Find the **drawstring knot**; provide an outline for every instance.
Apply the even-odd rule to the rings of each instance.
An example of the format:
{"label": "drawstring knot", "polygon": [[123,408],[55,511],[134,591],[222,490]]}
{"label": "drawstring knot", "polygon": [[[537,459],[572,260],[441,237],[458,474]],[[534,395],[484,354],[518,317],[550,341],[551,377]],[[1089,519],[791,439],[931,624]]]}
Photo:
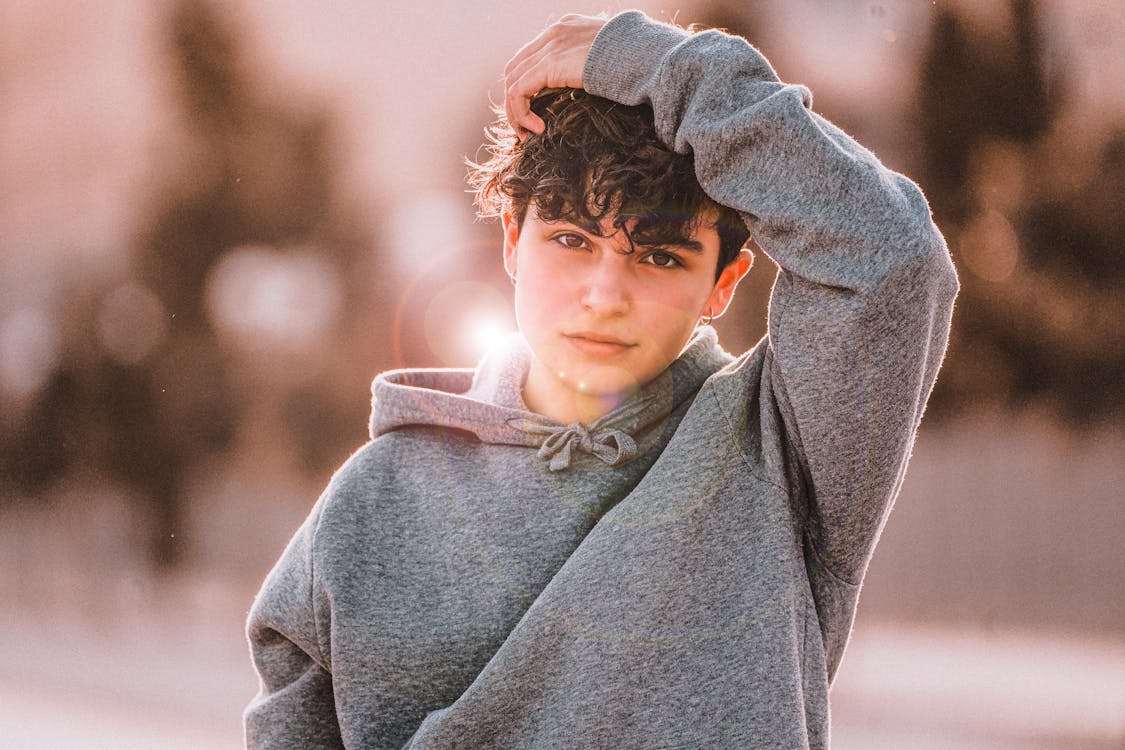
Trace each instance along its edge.
{"label": "drawstring knot", "polygon": [[536,420],[519,418],[507,420],[509,425],[526,433],[533,445],[539,444],[538,457],[547,461],[550,471],[560,471],[569,467],[573,461],[575,452],[585,453],[596,457],[609,466],[618,466],[631,460],[637,455],[638,447],[633,437],[622,428],[633,429],[639,416],[652,405],[654,396],[648,396],[632,401],[600,419],[589,426],[579,422],[563,426]]}
{"label": "drawstring knot", "polygon": [[574,423],[562,429],[551,433],[539,448],[538,457],[549,461],[550,471],[559,471],[570,466],[572,458],[572,451],[577,450],[595,456],[610,466],[616,466],[626,462],[636,455],[637,447],[633,438],[621,430],[615,429],[594,433],[583,423]]}

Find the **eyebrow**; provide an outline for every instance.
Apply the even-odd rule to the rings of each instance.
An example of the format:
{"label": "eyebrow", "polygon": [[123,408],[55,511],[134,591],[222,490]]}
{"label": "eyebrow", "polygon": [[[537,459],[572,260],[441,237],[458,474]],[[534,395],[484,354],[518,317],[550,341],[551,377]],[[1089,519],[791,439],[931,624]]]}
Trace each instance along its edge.
{"label": "eyebrow", "polygon": [[[671,237],[666,241],[661,240],[658,235],[651,238],[637,238],[633,232],[627,231],[623,226],[618,229],[625,232],[631,246],[645,248],[674,248],[702,255],[705,251],[702,243],[696,240],[679,237]],[[584,224],[567,218],[561,218],[554,222],[547,223],[560,223],[567,224],[579,230],[596,237],[607,237],[601,232],[601,226]]]}
{"label": "eyebrow", "polygon": [[676,240],[678,241],[663,243],[659,242],[653,243],[637,243],[644,247],[658,247],[677,248],[700,254],[704,252],[703,244],[694,240]]}
{"label": "eyebrow", "polygon": [[631,243],[637,246],[645,248],[673,248],[687,251],[696,254],[700,254],[704,253],[704,248],[702,243],[696,240],[678,237],[669,237],[666,241],[662,240],[659,236],[638,238],[631,234],[629,235]]}
{"label": "eyebrow", "polygon": [[[651,248],[655,247],[672,248],[696,254],[704,254],[704,247],[702,243],[688,236],[682,231],[690,225],[684,223],[674,222],[669,225],[663,222],[641,219],[628,235],[631,243],[638,246]],[[695,224],[694,228],[698,230],[699,224]]]}

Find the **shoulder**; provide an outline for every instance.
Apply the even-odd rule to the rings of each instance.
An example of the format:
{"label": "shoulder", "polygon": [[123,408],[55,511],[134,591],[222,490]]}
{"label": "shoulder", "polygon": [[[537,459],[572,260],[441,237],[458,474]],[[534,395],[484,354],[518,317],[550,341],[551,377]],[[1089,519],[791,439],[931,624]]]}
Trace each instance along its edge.
{"label": "shoulder", "polygon": [[399,451],[395,447],[395,432],[368,441],[356,450],[333,474],[319,502],[319,516],[315,534],[318,539],[331,534],[333,528],[353,524],[357,517],[370,515],[376,511],[380,498],[388,495],[388,483],[392,482],[397,469]]}
{"label": "shoulder", "polygon": [[331,586],[341,575],[345,576],[365,554],[379,528],[384,525],[383,519],[395,511],[387,505],[393,505],[399,494],[395,487],[395,477],[399,470],[401,452],[396,447],[396,432],[369,441],[357,449],[332,476],[318,503],[310,522],[312,536],[311,551],[321,584]]}
{"label": "shoulder", "polygon": [[793,478],[787,468],[790,462],[788,457],[794,449],[793,438],[786,430],[782,414],[786,408],[770,339],[766,337],[735,360],[710,376],[701,389],[692,407],[696,424],[706,424],[709,436],[707,441],[712,451],[720,449],[743,464],[750,473],[767,484],[790,491]]}
{"label": "shoulder", "polygon": [[407,507],[415,504],[429,492],[436,465],[453,463],[466,451],[462,443],[476,441],[462,431],[435,426],[408,426],[384,433],[362,445],[347,459],[331,478],[324,496],[320,535],[333,533],[332,529],[377,523],[379,519],[410,512]]}
{"label": "shoulder", "polygon": [[714,406],[729,417],[734,417],[736,412],[743,412],[749,403],[753,402],[760,391],[770,356],[770,343],[768,337],[764,337],[756,344],[710,376],[701,390],[701,395],[713,402]]}
{"label": "shoulder", "polygon": [[335,513],[384,494],[400,472],[410,470],[410,446],[404,444],[416,439],[409,429],[387,433],[370,440],[358,448],[340,467],[332,476],[325,492],[325,513]]}

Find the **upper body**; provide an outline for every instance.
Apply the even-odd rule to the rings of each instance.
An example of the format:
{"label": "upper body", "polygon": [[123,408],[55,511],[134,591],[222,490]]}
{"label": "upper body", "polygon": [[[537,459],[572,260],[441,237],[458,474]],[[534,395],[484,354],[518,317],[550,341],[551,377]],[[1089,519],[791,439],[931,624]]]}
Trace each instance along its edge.
{"label": "upper body", "polygon": [[[579,227],[539,236],[540,219],[505,220],[506,259],[517,280],[517,306],[524,331],[488,355],[474,371],[399,371],[375,380],[371,439],[338,472],[262,587],[247,626],[262,687],[246,714],[247,744],[255,747],[472,748],[827,747],[828,690],[846,645],[864,572],[905,470],[917,426],[946,346],[957,278],[920,190],[811,110],[807,89],[781,83],[765,59],[742,39],[712,31],[692,35],[628,11],[601,25],[581,57],[581,85],[590,93],[625,105],[651,104],[657,134],[670,150],[691,156],[699,183],[710,199],[733,210],[781,270],[771,294],[767,337],[737,359],[725,353],[705,326],[660,364],[660,336],[646,338],[643,286],[666,264],[696,260],[691,247],[668,258],[632,249],[632,237]],[[532,293],[548,294],[555,256],[536,256],[547,244],[585,274],[578,304],[583,323],[552,339]],[[693,315],[724,307],[744,266],[695,295],[664,295],[667,309]],[[508,106],[512,122],[538,123]]]}

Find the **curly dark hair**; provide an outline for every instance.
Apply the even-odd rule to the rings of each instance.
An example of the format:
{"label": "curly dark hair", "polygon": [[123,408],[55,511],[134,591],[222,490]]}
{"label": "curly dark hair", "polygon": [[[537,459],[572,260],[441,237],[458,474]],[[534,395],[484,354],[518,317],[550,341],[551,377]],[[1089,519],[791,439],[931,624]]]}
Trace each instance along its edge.
{"label": "curly dark hair", "polygon": [[488,130],[490,158],[482,163],[469,162],[469,185],[474,189],[479,217],[495,217],[510,210],[521,226],[532,201],[540,218],[547,222],[565,220],[599,235],[601,219],[612,215],[615,229],[636,222],[627,232],[631,245],[679,244],[689,239],[700,221],[713,215],[721,244],[715,279],[735,258],[751,236],[737,212],[708,198],[696,179],[692,156],[676,153],[661,143],[656,133],[651,106],[625,106],[577,89],[552,89],[535,97],[530,108],[547,124],[542,134],[530,134],[521,142],[500,109],[498,120]]}

